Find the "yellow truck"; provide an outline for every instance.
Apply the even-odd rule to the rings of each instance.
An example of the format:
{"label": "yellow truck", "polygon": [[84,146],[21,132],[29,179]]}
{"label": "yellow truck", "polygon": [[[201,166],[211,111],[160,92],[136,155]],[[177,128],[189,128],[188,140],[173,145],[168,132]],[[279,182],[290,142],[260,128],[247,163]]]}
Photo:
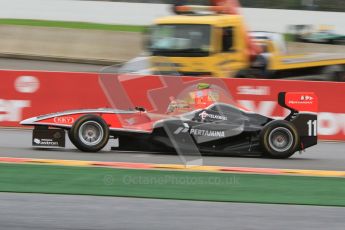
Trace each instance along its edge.
{"label": "yellow truck", "polygon": [[157,69],[164,65],[160,60],[169,59],[181,74],[189,76],[241,77],[270,78],[298,78],[302,76],[313,79],[325,79],[335,81],[345,81],[345,55],[339,54],[315,54],[293,55],[287,54],[281,49],[282,39],[277,39],[278,35],[266,32],[259,32],[251,33],[247,31],[243,16],[228,8],[234,0],[220,1],[214,0],[212,6],[200,6],[175,4],[174,9],[178,14],[157,19],[150,29],[147,44],[147,49],[150,53],[153,67]]}

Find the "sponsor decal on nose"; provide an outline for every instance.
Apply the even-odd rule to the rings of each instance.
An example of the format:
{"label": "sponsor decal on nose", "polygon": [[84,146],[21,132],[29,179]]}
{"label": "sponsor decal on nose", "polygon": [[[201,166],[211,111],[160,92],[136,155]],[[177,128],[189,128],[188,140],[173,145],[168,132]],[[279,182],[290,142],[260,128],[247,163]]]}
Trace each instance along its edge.
{"label": "sponsor decal on nose", "polygon": [[54,119],[54,123],[63,124],[71,124],[73,123],[75,119],[72,117],[55,117]]}

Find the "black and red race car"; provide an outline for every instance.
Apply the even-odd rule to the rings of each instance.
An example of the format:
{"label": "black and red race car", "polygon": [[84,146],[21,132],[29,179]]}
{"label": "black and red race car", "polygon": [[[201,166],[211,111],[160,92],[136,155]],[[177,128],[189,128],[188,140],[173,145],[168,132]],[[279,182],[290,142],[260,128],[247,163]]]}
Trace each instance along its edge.
{"label": "black and red race car", "polygon": [[278,96],[278,103],[289,110],[290,114],[283,119],[279,120],[248,111],[232,102],[221,100],[222,94],[217,88],[207,84],[197,84],[178,97],[171,97],[170,103],[166,105],[166,113],[150,113],[139,107],[127,110],[112,109],[106,108],[102,109],[87,109],[61,112],[30,118],[21,122],[22,125],[34,126],[32,144],[38,147],[65,147],[65,133],[67,132],[70,140],[79,150],[89,152],[97,152],[103,149],[108,142],[110,138],[117,138],[120,144],[113,149],[128,151],[175,152],[187,153],[198,151],[203,155],[260,155],[273,158],[287,158],[295,153],[317,144],[317,98],[314,93],[306,92],[281,92]]}

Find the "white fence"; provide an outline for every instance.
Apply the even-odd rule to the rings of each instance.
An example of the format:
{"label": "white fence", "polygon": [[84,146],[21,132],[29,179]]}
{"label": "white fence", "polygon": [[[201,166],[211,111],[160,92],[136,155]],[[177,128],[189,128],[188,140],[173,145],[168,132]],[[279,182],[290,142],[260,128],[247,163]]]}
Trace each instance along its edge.
{"label": "white fence", "polygon": [[[0,18],[38,19],[48,20],[74,21],[104,23],[117,24],[144,25],[151,24],[155,18],[171,14],[170,9],[170,5],[162,4],[126,3],[99,1],[58,0],[0,0]],[[287,25],[293,24],[333,25],[338,33],[345,33],[345,13],[308,11],[264,9],[244,8],[243,13],[251,30],[264,30],[278,32],[285,32]]]}

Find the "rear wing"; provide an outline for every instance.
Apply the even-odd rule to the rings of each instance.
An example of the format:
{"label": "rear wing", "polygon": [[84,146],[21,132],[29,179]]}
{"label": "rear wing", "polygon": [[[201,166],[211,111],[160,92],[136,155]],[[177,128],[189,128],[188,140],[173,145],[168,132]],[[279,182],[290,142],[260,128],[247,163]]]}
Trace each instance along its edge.
{"label": "rear wing", "polygon": [[310,92],[280,92],[278,96],[278,101],[279,105],[290,110],[292,112],[296,113],[298,112],[317,113],[318,107],[318,99],[316,95],[314,93]]}
{"label": "rear wing", "polygon": [[279,105],[290,110],[292,112],[284,119],[290,122],[294,125],[298,133],[300,140],[300,150],[302,150],[313,145],[317,144],[317,120],[318,102],[318,98],[314,93],[310,92],[281,92],[278,96],[278,101]]}

